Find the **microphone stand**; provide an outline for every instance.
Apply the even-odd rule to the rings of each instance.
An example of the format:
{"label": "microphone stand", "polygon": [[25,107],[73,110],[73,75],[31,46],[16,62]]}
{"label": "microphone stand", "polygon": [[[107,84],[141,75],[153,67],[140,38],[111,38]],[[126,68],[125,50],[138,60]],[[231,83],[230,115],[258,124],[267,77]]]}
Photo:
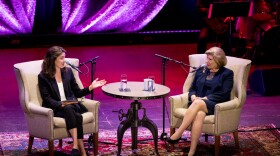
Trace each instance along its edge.
{"label": "microphone stand", "polygon": [[[98,57],[100,56],[96,56],[96,57],[88,61],[81,63],[80,63],[79,67],[84,65],[88,63],[91,63],[91,81],[92,83],[95,77],[95,73],[96,63],[96,59],[100,58]],[[92,90],[91,94],[91,98],[93,101],[94,94],[94,90]]]}
{"label": "microphone stand", "polygon": [[[199,67],[194,67],[184,63],[182,61],[178,61],[171,58],[167,57],[157,54],[154,54],[157,56],[162,58],[162,66],[161,71],[162,85],[165,85],[166,69],[166,62],[168,61],[172,61],[176,63],[181,64],[185,66],[189,67],[195,70]],[[160,139],[164,141],[167,148],[168,148],[167,144],[166,141],[167,137],[167,133],[165,131],[165,112],[166,106],[165,97],[162,98],[163,102],[162,106],[163,110],[162,109],[163,113],[163,131],[160,137]],[[170,149],[166,149],[168,150]]]}
{"label": "microphone stand", "polygon": [[[97,58],[98,60],[99,56],[95,56],[97,57],[91,59],[91,60],[81,63],[80,63],[79,67],[88,64],[86,63],[91,63],[91,81],[92,83],[95,77],[96,61]],[[87,141],[88,143],[88,148],[87,153],[89,152],[90,148],[90,146],[93,146],[93,136],[91,133]],[[91,100],[93,100],[94,96],[94,88],[91,93]]]}
{"label": "microphone stand", "polygon": [[[160,137],[161,140],[166,140],[167,138],[167,133],[165,133],[165,112],[166,106],[165,97],[162,98],[163,102],[162,105],[163,111],[162,109],[163,113],[163,131]],[[162,76],[161,74],[162,81],[162,85],[165,85],[165,81],[166,69],[166,64],[167,60],[166,58],[162,58],[162,65],[161,72]]]}

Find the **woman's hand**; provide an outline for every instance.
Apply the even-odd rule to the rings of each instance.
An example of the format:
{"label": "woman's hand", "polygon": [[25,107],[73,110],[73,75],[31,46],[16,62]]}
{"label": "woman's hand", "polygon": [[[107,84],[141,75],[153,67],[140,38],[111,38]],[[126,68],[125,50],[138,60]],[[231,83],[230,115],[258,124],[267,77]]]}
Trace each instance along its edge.
{"label": "woman's hand", "polygon": [[192,94],[191,99],[192,102],[196,100],[197,99],[198,99],[200,98],[195,96],[197,95],[193,95]]}
{"label": "woman's hand", "polygon": [[206,97],[197,97],[196,95],[192,95],[191,98],[192,102],[198,99],[205,100],[209,99],[205,96]]}
{"label": "woman's hand", "polygon": [[208,98],[206,96],[199,99],[205,100],[208,100]]}
{"label": "woman's hand", "polygon": [[89,87],[89,89],[90,91],[98,87],[102,86],[106,84],[106,82],[103,78],[103,80],[99,80],[99,82],[97,77],[91,84]]}

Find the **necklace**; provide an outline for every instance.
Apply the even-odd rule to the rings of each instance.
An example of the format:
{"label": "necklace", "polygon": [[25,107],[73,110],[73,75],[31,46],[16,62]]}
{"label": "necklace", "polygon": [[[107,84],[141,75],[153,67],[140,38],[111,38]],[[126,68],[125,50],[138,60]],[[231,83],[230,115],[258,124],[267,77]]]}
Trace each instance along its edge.
{"label": "necklace", "polygon": [[207,75],[206,80],[212,80],[214,77],[216,73],[217,72],[211,72]]}

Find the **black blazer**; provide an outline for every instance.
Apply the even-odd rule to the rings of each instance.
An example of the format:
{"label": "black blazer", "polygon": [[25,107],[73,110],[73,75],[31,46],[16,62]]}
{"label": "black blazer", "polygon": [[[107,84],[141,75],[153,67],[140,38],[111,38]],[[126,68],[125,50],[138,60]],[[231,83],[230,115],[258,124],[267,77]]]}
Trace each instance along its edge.
{"label": "black blazer", "polygon": [[[53,109],[55,114],[59,111],[62,111],[62,104],[60,95],[57,83],[55,79],[56,78],[51,78],[41,72],[38,76],[38,81],[40,93],[43,100],[42,106],[45,107]],[[72,71],[70,68],[66,67],[66,68],[61,70],[62,79],[65,95],[67,100],[78,100],[75,98],[79,98],[82,97],[91,93],[88,87],[83,89],[80,89],[75,79]],[[83,105],[79,104],[80,107],[81,105],[82,112],[83,112],[87,111],[85,107]]]}
{"label": "black blazer", "polygon": [[[233,71],[227,68],[223,67],[221,67],[217,73],[215,75],[212,81],[214,83],[209,95],[206,95],[208,99],[210,101],[217,103],[225,102],[230,100],[230,95],[233,85]],[[197,70],[191,88],[190,86],[189,95],[189,99],[191,102],[191,95],[195,95],[199,97],[204,97],[205,95],[202,95],[203,91],[204,84],[206,80],[207,75],[210,73],[209,69],[206,67],[202,67]]]}

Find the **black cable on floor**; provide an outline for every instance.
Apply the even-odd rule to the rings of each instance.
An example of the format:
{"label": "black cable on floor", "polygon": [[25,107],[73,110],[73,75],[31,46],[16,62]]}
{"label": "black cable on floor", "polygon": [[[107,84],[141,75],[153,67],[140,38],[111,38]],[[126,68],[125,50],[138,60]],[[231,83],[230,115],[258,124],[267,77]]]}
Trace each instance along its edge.
{"label": "black cable on floor", "polygon": [[280,130],[280,128],[269,128],[265,129],[261,129],[247,130],[238,130],[238,132],[249,132],[262,131],[275,130]]}

